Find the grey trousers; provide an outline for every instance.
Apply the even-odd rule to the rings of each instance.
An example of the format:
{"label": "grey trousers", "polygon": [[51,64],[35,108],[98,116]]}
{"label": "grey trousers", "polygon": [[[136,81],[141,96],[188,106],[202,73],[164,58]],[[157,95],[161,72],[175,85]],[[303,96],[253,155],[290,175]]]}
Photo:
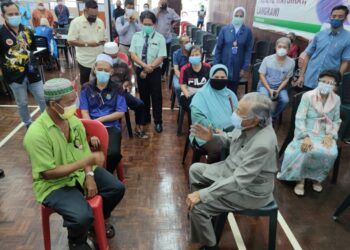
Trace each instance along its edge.
{"label": "grey trousers", "polygon": [[[191,241],[195,243],[201,243],[207,246],[211,247],[216,245],[216,238],[214,229],[212,221],[213,217],[215,217],[221,214],[226,212],[230,212],[241,208],[232,201],[233,196],[231,194],[222,197],[214,201],[207,203],[199,203],[195,205],[190,214]],[[211,185],[214,181],[207,178],[202,175],[207,168],[213,167],[217,167],[209,164],[199,163],[194,163],[190,168],[189,174],[190,188],[191,193],[207,187]]]}

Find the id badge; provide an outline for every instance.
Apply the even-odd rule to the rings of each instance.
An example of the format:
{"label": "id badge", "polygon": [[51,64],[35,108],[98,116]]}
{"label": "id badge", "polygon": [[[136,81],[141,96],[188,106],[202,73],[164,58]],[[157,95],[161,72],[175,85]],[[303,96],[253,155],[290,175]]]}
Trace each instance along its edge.
{"label": "id badge", "polygon": [[28,73],[35,73],[35,68],[32,62],[29,62],[27,66],[28,66]]}
{"label": "id badge", "polygon": [[232,54],[235,55],[238,53],[238,47],[232,47]]}

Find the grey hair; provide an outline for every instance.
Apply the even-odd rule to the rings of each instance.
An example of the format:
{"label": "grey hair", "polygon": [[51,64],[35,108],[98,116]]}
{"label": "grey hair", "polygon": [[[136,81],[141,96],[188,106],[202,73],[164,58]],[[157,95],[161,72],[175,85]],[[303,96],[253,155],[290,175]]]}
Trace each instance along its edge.
{"label": "grey hair", "polygon": [[241,100],[249,103],[250,107],[249,116],[251,116],[255,117],[259,119],[259,123],[258,125],[263,128],[271,124],[272,120],[272,103],[270,99],[266,96],[260,93],[256,92],[245,94]]}
{"label": "grey hair", "polygon": [[289,38],[285,37],[283,37],[279,38],[276,42],[276,46],[281,43],[288,45],[289,48],[291,44],[291,40]]}

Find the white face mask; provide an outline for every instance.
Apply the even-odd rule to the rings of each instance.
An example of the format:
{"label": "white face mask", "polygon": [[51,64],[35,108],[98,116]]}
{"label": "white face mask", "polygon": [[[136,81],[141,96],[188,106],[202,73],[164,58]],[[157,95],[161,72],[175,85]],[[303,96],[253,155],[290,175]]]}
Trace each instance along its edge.
{"label": "white face mask", "polygon": [[134,13],[134,9],[126,9],[125,11],[125,15],[128,17],[132,16]]}
{"label": "white face mask", "polygon": [[39,5],[38,8],[40,10],[44,10],[45,9],[44,6]]}
{"label": "white face mask", "polygon": [[276,53],[277,55],[282,57],[287,55],[287,50],[284,48],[281,48],[277,49]]}

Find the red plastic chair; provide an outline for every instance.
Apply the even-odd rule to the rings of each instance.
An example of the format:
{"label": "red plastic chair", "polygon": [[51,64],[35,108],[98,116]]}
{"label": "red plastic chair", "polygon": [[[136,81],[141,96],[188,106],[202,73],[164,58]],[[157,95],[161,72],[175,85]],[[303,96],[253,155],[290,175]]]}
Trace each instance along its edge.
{"label": "red plastic chair", "polygon": [[186,21],[182,21],[181,23],[180,21],[180,34],[181,36],[186,34],[187,26],[191,24],[192,23],[190,23]]}

